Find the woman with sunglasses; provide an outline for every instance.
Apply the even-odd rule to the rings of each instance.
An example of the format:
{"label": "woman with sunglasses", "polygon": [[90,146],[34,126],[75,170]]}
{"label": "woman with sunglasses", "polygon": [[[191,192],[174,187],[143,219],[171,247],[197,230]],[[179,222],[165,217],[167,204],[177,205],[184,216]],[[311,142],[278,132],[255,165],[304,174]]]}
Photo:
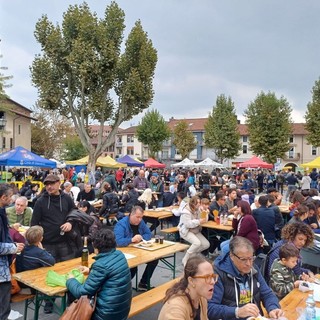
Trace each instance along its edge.
{"label": "woman with sunglasses", "polygon": [[213,273],[212,263],[207,260],[202,254],[192,254],[188,260],[184,269],[184,274],[180,281],[167,290],[165,299],[164,300],[164,304],[159,315],[158,320],[167,320],[171,319],[182,320],[208,320],[207,311],[207,300],[211,299],[213,293],[214,285],[218,279],[218,276]]}

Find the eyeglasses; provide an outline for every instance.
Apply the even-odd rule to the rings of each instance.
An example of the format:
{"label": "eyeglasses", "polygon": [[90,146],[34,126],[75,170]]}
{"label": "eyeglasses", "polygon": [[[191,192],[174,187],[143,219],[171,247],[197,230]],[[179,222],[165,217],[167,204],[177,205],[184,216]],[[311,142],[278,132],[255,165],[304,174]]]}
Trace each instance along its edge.
{"label": "eyeglasses", "polygon": [[195,276],[191,277],[194,278],[205,279],[205,281],[207,284],[211,284],[212,281],[212,279],[215,284],[218,280],[218,275],[216,274],[206,274],[208,275],[203,275]]}
{"label": "eyeglasses", "polygon": [[232,252],[232,256],[233,255],[237,258],[243,263],[247,263],[248,262],[252,263],[256,258],[256,256],[254,256],[247,258],[240,257],[236,255],[236,254]]}

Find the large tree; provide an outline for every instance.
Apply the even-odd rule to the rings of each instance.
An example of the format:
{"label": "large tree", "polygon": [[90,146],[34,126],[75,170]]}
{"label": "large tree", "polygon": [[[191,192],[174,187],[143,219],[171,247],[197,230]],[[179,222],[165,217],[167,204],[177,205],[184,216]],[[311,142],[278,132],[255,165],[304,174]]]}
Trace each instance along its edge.
{"label": "large tree", "polygon": [[240,139],[240,134],[237,127],[237,118],[233,101],[232,102],[231,96],[227,98],[224,94],[217,96],[216,104],[209,115],[208,119],[205,125],[205,132],[204,137],[205,145],[209,148],[213,148],[217,156],[221,162],[225,159],[233,159],[238,155],[241,148]]}
{"label": "large tree", "polygon": [[66,137],[70,135],[74,135],[74,129],[71,125],[71,120],[68,120],[54,111],[49,110],[35,109],[33,112],[33,116],[38,120],[31,123],[31,151],[35,153],[43,155],[47,158],[57,158],[61,159],[62,155],[64,141]]}
{"label": "large tree", "polygon": [[163,118],[158,111],[153,109],[152,111],[147,111],[137,128],[137,132],[136,132],[138,140],[144,144],[148,145],[149,151],[149,156],[155,158],[157,153],[162,150],[162,146],[164,141],[170,137],[170,130],[166,122]]}
{"label": "large tree", "polygon": [[183,120],[180,120],[176,125],[173,131],[173,143],[181,155],[183,159],[187,157],[189,157],[190,152],[196,148],[197,144],[197,143],[193,134],[189,129],[189,126],[187,122]]}
{"label": "large tree", "polygon": [[67,160],[76,160],[85,157],[87,154],[87,152],[83,146],[82,142],[81,141],[77,135],[71,134],[66,137],[63,142],[62,159]]}
{"label": "large tree", "polygon": [[[63,115],[72,119],[76,131],[84,146],[89,154],[89,167],[94,167],[96,160],[106,148],[112,144],[119,125],[150,106],[153,98],[153,80],[157,59],[157,53],[142,26],[140,21],[137,21],[129,34],[125,44],[123,54],[121,50],[124,30],[124,13],[114,1],[107,7],[103,18],[99,20],[96,14],[91,12],[87,4],[70,6],[64,15],[62,25],[55,25],[48,20],[47,16],[43,16],[36,24],[35,34],[36,40],[41,44],[42,54],[36,56],[31,66],[32,82],[38,89],[40,106],[45,109],[58,111]],[[100,127],[95,148],[90,141],[91,136],[88,126],[89,121],[99,122]],[[105,123],[111,125],[112,129],[107,137],[102,136]]]}
{"label": "large tree", "polygon": [[292,109],[287,100],[283,96],[278,99],[273,92],[264,93],[263,91],[259,94],[258,94],[254,101],[250,103],[245,111],[246,123],[248,126],[250,141],[250,148],[255,154],[263,156],[266,161],[270,163],[275,163],[277,158],[283,158],[285,154],[289,149],[289,138],[292,133],[292,126],[291,113]]}
{"label": "large tree", "polygon": [[308,143],[313,146],[318,147],[320,146],[320,134],[319,136],[320,128],[320,79],[316,81],[315,80],[315,84],[312,89],[312,100],[307,105],[307,110],[305,116],[306,123],[305,126],[308,131],[307,138]]}

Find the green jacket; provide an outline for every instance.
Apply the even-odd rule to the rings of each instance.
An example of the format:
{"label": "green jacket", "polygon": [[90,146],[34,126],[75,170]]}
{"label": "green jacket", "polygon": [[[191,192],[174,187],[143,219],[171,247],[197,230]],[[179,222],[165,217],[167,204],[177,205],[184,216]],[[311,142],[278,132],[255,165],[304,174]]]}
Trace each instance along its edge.
{"label": "green jacket", "polygon": [[11,207],[6,208],[6,211],[9,223],[10,226],[14,224],[15,223],[19,223],[24,226],[30,226],[32,214],[32,210],[29,206],[25,209],[23,214],[19,215],[16,214],[16,210],[14,206],[13,206]]}
{"label": "green jacket", "polygon": [[292,269],[290,269],[285,266],[281,264],[279,259],[276,259],[273,263],[271,268],[269,284],[272,289],[278,297],[280,299],[281,299],[294,289],[294,283],[297,279],[298,281],[298,276],[295,275]]}

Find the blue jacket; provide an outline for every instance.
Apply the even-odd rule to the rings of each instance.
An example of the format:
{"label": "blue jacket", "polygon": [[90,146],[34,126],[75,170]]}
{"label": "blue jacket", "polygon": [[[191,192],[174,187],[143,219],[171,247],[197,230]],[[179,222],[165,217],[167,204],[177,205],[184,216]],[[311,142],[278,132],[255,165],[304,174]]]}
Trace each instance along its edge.
{"label": "blue jacket", "polygon": [[[132,241],[131,241],[133,237],[133,232],[130,226],[130,221],[129,216],[126,216],[117,223],[114,229],[115,236],[117,244],[117,245],[121,247],[125,247],[129,245]],[[138,230],[140,235],[142,236],[144,240],[150,240],[152,235],[150,230],[146,224],[142,219],[141,221]]]}
{"label": "blue jacket", "polygon": [[53,256],[47,251],[40,248],[34,245],[27,245],[24,249],[21,254],[16,256],[16,266],[17,272],[20,272],[28,270],[33,270],[42,267],[52,266],[55,264],[55,260]]}
{"label": "blue jacket", "polygon": [[95,258],[96,262],[92,266],[89,275],[84,284],[80,284],[76,279],[69,279],[66,284],[69,291],[77,298],[83,295],[94,296],[97,292],[96,308],[92,320],[123,320],[127,319],[130,310],[132,295],[131,279],[130,270],[126,259],[123,253],[115,249],[113,249],[106,253],[99,253]]}
{"label": "blue jacket", "polygon": [[[256,304],[261,311],[260,304],[261,300],[268,312],[269,312],[280,307],[276,296],[268,286],[265,281],[258,268],[253,267],[251,273],[246,275],[242,276],[234,265],[228,253],[218,257],[214,262],[214,266],[215,272],[219,275],[218,282],[215,284],[213,297],[208,301],[208,316],[209,320],[216,320],[221,319],[236,320],[235,313],[236,306],[240,307],[247,303],[241,303],[241,298],[240,285],[248,283],[250,289],[247,293],[246,298]],[[236,288],[238,295],[234,293]],[[251,289],[253,289],[253,293],[251,293]]]}
{"label": "blue jacket", "polygon": [[0,208],[0,283],[3,282],[7,282],[11,280],[11,278],[9,266],[11,262],[12,254],[16,253],[17,249],[11,238],[9,234],[8,221],[5,210],[4,208]]}

